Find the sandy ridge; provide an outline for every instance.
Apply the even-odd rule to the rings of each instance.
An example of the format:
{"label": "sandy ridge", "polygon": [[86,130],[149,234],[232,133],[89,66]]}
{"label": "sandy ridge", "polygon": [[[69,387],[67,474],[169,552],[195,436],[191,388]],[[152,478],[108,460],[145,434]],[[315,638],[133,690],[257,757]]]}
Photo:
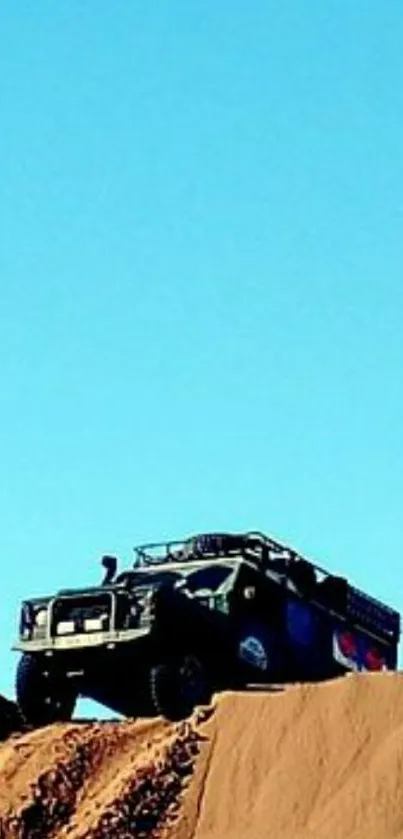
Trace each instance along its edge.
{"label": "sandy ridge", "polygon": [[216,699],[214,714],[199,714],[184,724],[172,725],[162,720],[112,723],[75,723],[55,726],[14,737],[0,746],[0,839],[186,839],[365,839],[403,839],[403,674],[384,674],[367,676],[349,676],[333,683],[295,686],[278,693],[227,693]]}

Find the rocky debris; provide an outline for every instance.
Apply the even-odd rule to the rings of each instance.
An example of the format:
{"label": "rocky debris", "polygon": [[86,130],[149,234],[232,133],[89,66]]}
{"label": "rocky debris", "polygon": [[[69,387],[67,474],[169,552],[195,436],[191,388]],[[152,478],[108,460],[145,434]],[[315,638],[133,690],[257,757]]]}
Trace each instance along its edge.
{"label": "rocky debris", "polygon": [[195,759],[199,751],[200,737],[190,726],[185,726],[176,732],[170,744],[162,749],[147,765],[139,767],[123,788],[119,796],[104,812],[95,826],[82,835],[82,839],[108,839],[112,836],[116,839],[127,839],[132,836],[138,839],[157,839],[162,827],[166,828],[169,821],[173,820],[178,810],[181,796],[186,780],[192,773]]}
{"label": "rocky debris", "polygon": [[67,823],[74,811],[77,801],[77,797],[87,775],[94,766],[94,748],[97,744],[90,740],[77,746],[70,760],[59,762],[49,770],[41,774],[31,786],[31,794],[30,799],[18,814],[9,816],[0,821],[0,837],[6,839],[40,839],[50,835]]}
{"label": "rocky debris", "polygon": [[[121,839],[134,835],[138,837],[157,837],[161,827],[173,818],[178,809],[180,796],[192,771],[201,736],[192,723],[173,726],[161,721],[52,726],[30,733],[8,747],[2,778],[0,753],[0,780],[5,784],[19,772],[21,785],[13,790],[9,801],[6,794],[0,795],[0,839],[48,839],[53,836],[80,839],[104,839],[111,836]],[[41,769],[37,777],[30,777],[36,766]],[[50,764],[43,767],[44,760]]]}

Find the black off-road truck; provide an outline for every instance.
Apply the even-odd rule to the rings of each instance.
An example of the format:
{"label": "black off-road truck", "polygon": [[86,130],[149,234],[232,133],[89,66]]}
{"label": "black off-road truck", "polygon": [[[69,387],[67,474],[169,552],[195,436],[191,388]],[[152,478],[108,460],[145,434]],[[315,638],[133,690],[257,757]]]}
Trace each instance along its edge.
{"label": "black off-road truck", "polygon": [[225,689],[242,689],[246,685],[325,680],[350,671],[396,669],[401,617],[397,612],[349,584],[345,578],[334,576],[308,561],[289,548],[259,533],[201,535],[182,541],[136,548],[133,568],[117,574],[117,561],[112,557],[103,557],[105,572],[103,582],[94,588],[63,590],[53,596],[28,600],[22,604],[19,639],[14,648],[22,653],[17,672],[16,687],[18,704],[27,722],[37,725],[71,718],[78,695],[91,698],[128,717],[162,715],[174,720],[188,716],[195,706],[208,703],[213,693]]}

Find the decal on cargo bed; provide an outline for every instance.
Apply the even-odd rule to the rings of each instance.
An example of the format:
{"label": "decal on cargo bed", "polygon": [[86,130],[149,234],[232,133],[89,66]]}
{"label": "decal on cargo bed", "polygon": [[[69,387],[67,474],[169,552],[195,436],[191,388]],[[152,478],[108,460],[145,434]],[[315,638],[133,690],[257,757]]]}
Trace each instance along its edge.
{"label": "decal on cargo bed", "polygon": [[388,650],[380,643],[376,642],[360,633],[341,629],[336,629],[333,635],[333,655],[335,660],[340,664],[350,670],[373,672],[386,670],[391,666],[388,662]]}

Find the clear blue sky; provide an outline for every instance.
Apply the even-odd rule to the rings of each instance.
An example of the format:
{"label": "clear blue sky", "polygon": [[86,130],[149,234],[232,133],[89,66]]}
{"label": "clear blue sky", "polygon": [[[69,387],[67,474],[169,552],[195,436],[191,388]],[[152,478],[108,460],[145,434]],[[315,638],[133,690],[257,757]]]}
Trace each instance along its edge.
{"label": "clear blue sky", "polygon": [[260,528],[283,538],[403,610],[403,493],[403,284],[403,23],[401,2],[366,0],[328,2],[209,0],[203,3],[84,0],[26,2],[2,3],[0,67],[0,204],[1,534],[0,691],[11,692],[15,657],[10,651],[21,597],[99,580],[98,558],[104,551],[118,552],[128,563],[133,543],[219,528]]}

